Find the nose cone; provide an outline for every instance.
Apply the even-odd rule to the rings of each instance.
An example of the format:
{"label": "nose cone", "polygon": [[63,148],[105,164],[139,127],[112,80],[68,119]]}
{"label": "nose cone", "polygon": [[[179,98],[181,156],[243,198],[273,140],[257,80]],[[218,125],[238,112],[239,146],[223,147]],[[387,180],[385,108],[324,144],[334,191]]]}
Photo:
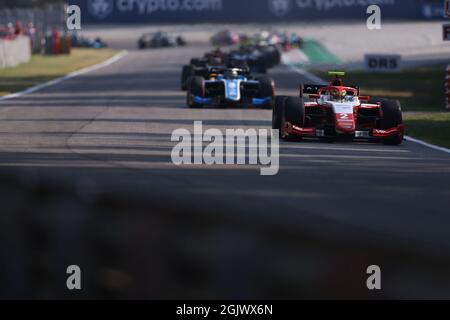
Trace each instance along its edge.
{"label": "nose cone", "polygon": [[333,103],[333,107],[335,115],[336,131],[340,133],[350,133],[354,132],[355,128],[356,128],[354,115],[353,110],[353,105],[348,103]]}
{"label": "nose cone", "polygon": [[337,114],[336,115],[336,130],[341,133],[350,133],[354,132],[355,128],[355,121],[353,113],[350,114],[346,113],[339,113]]}
{"label": "nose cone", "polygon": [[239,101],[241,97],[240,94],[240,81],[236,80],[228,80],[226,83],[226,89],[227,89],[226,96],[227,100],[234,101]]}

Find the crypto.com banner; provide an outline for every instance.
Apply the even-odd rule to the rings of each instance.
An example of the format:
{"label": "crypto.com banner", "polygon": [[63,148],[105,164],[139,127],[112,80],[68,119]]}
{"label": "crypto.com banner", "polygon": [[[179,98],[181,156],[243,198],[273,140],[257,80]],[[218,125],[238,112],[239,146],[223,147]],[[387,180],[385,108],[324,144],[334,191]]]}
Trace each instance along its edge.
{"label": "crypto.com banner", "polygon": [[408,1],[402,0],[65,0],[69,5],[79,5],[82,11],[82,23],[184,23],[207,22],[262,22],[285,21],[306,21],[322,19],[333,20],[358,19],[365,21],[367,7],[372,4],[377,4],[382,8],[383,18],[400,19],[412,19],[421,18],[422,4],[419,0]]}

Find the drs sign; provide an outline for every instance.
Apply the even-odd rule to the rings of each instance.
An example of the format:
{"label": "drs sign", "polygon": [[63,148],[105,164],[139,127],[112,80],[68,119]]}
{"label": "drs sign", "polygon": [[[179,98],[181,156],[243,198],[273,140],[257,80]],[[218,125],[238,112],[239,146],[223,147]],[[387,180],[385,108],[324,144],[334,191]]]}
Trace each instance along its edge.
{"label": "drs sign", "polygon": [[401,59],[401,55],[385,55],[373,54],[369,54],[365,56],[365,70],[372,72],[398,72],[400,69]]}

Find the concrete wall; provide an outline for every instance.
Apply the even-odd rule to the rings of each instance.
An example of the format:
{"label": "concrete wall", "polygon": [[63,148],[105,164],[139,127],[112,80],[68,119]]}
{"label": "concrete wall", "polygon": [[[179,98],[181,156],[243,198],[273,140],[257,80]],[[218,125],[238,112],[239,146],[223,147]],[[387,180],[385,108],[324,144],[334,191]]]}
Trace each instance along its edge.
{"label": "concrete wall", "polygon": [[0,68],[11,67],[15,66],[22,63],[28,62],[31,58],[31,54],[30,41],[28,37],[24,36],[19,36],[12,40],[4,40],[0,39]]}

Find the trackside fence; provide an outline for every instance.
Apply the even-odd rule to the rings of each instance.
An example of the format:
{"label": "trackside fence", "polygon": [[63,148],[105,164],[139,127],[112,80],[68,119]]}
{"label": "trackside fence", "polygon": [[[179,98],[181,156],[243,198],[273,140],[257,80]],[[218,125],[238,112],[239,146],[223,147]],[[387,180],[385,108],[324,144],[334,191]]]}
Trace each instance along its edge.
{"label": "trackside fence", "polygon": [[14,31],[18,24],[20,24],[23,32],[31,38],[32,48],[33,53],[39,53],[43,51],[45,44],[45,38],[51,33],[54,28],[58,28],[60,31],[64,30],[65,22],[66,18],[64,9],[64,5],[54,5],[43,8],[32,8],[28,9],[18,8],[12,8],[0,9],[0,29],[7,30],[11,29]]}

